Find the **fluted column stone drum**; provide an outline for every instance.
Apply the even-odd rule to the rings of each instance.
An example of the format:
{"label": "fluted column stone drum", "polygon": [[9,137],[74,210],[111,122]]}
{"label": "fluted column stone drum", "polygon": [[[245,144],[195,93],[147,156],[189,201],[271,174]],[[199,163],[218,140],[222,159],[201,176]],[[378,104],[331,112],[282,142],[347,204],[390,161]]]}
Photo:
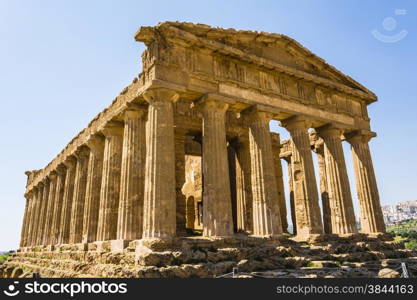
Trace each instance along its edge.
{"label": "fluted column stone drum", "polygon": [[122,156],[121,175],[121,180],[119,210],[117,229],[118,248],[122,249],[126,246],[128,241],[142,238],[143,220],[143,198],[144,176],[144,155],[146,147],[145,138],[146,109],[138,107],[136,108],[130,107],[124,114],[124,130]]}
{"label": "fluted column stone drum", "polygon": [[200,102],[200,107],[203,116],[202,157],[203,189],[203,235],[210,237],[223,237],[233,235],[233,224],[230,185],[228,160],[225,127],[225,115],[229,104],[207,97]]}
{"label": "fluted column stone drum", "polygon": [[310,144],[309,137],[307,130],[310,126],[309,122],[301,118],[297,117],[282,121],[282,125],[291,133],[293,151],[291,159],[292,173],[292,178],[294,185],[294,198],[297,232],[297,236],[301,238],[307,237],[311,235],[323,234],[323,229],[319,204],[318,201],[318,193]]}
{"label": "fluted column stone drum", "polygon": [[145,174],[143,224],[143,232],[142,237],[145,239],[172,239],[176,233],[176,209],[175,176],[175,153],[173,103],[178,100],[178,94],[172,90],[161,88],[150,90],[145,92],[144,97],[149,104],[148,113],[148,118],[146,130],[146,151]]}

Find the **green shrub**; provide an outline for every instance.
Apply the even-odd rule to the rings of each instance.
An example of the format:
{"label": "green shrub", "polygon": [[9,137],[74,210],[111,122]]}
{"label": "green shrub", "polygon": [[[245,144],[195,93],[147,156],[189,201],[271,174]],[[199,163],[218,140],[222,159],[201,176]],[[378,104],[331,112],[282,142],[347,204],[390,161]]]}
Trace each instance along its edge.
{"label": "green shrub", "polygon": [[9,258],[9,253],[5,253],[1,255],[0,256],[0,263],[3,263],[6,259],[7,261],[8,256]]}
{"label": "green shrub", "polygon": [[406,249],[415,250],[417,250],[417,239],[412,239],[408,240],[406,243],[405,241],[405,245]]}
{"label": "green shrub", "polygon": [[407,220],[400,224],[396,225],[392,225],[387,227],[387,232],[391,233],[391,234],[395,235],[395,240],[398,241],[404,241],[404,244],[407,249],[416,250],[417,250],[417,220]]}

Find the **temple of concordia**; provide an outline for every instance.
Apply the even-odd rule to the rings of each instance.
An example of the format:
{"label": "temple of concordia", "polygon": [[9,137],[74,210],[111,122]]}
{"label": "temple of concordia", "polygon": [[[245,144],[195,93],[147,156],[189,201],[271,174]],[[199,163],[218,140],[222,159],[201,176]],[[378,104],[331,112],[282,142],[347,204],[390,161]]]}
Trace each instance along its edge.
{"label": "temple of concordia", "polygon": [[[250,270],[255,264],[248,249],[256,249],[261,259],[276,257],[281,264],[284,249],[297,249],[297,243],[345,243],[348,251],[359,242],[375,243],[385,239],[385,247],[397,247],[388,241],[383,220],[369,142],[376,135],[371,129],[366,106],[378,100],[374,94],[356,81],[336,69],[289,37],[280,34],[215,28],[206,25],[165,21],[154,27],[141,27],[135,36],[136,41],[143,42],[147,47],[142,56],[142,72],[114,100],[110,106],[100,113],[44,168],[27,172],[26,203],[19,251],[9,263],[51,276],[75,276],[74,273],[54,273],[52,261],[90,257],[88,264],[97,266],[84,273],[104,277],[99,265],[113,264],[125,267],[125,273],[107,273],[108,276],[142,276],[159,269],[159,276],[206,276],[228,271],[235,263]],[[342,143],[350,143],[360,212],[360,234],[357,228]],[[270,120],[275,120],[290,133],[291,139],[281,142],[278,134],[269,132]],[[286,208],[284,184],[289,184],[291,206]],[[317,154],[320,178],[317,183],[312,156]],[[288,234],[287,213],[294,225],[294,235]],[[283,182],[283,165],[288,167],[289,182]],[[187,275],[175,273],[188,268]]]}

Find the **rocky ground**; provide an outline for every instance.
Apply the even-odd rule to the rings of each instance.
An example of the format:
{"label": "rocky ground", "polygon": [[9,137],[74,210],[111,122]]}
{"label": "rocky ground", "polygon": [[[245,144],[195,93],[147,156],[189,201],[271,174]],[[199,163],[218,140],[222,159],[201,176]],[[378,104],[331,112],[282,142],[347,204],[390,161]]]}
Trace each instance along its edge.
{"label": "rocky ground", "polygon": [[339,277],[401,277],[401,262],[405,262],[411,277],[417,276],[417,252],[404,249],[404,244],[385,238],[374,238],[358,235],[353,237],[339,238],[301,242],[288,238],[271,241],[265,240],[261,242],[247,238],[223,241],[191,240],[182,243],[179,249],[156,249],[138,254],[137,248],[131,247],[122,253],[89,251],[60,250],[48,251],[41,249],[30,252],[18,252],[11,256],[0,268],[0,277],[32,277],[34,273],[39,273],[41,277],[95,277],[180,278],[232,276],[231,272],[235,269],[235,277],[318,277],[322,278]]}

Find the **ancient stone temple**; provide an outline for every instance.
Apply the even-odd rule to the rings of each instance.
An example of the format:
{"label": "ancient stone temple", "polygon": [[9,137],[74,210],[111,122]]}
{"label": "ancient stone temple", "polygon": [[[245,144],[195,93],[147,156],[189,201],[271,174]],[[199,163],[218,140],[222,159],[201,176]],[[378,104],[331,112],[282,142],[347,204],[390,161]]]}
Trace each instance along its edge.
{"label": "ancient stone temple", "polygon": [[[361,232],[370,236],[385,233],[369,142],[376,135],[371,129],[366,106],[378,100],[373,93],[357,82],[339,71],[289,37],[279,34],[216,28],[205,25],[165,21],[154,27],[141,27],[135,36],[136,41],[142,42],[147,46],[142,55],[142,72],[100,113],[44,168],[27,172],[26,203],[20,243],[20,255],[41,251],[58,256],[66,251],[96,253],[134,252],[136,263],[155,249],[182,249],[184,243],[221,243],[232,240],[269,241],[289,238],[287,214],[294,224],[295,240],[307,240],[328,235],[343,237],[358,233],[342,144],[350,143],[360,210]],[[291,134],[291,140],[281,141],[279,135],[269,131],[270,120],[275,120]],[[291,206],[286,208],[284,184],[289,184]],[[320,182],[316,182],[313,155],[318,157]],[[281,160],[287,161],[289,182],[283,182],[283,164]]]}

